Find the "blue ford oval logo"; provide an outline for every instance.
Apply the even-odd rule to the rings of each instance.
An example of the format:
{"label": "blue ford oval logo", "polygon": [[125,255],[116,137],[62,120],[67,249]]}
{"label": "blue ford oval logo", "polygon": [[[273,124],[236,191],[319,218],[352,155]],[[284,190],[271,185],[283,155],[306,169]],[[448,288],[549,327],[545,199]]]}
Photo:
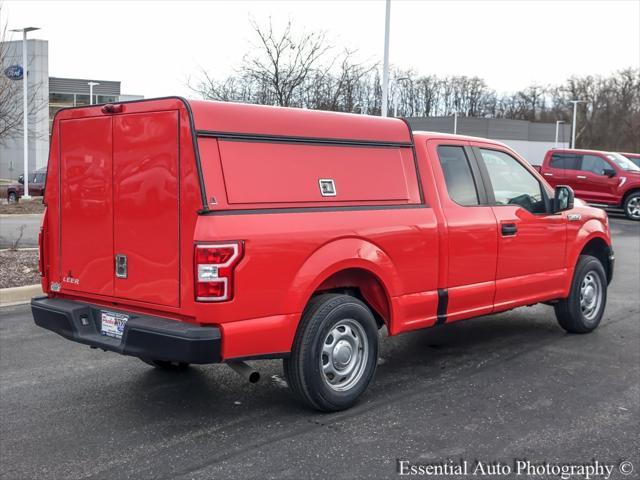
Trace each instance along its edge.
{"label": "blue ford oval logo", "polygon": [[4,73],[6,77],[12,80],[19,80],[23,78],[23,74],[24,72],[22,66],[18,65],[11,65],[4,70]]}

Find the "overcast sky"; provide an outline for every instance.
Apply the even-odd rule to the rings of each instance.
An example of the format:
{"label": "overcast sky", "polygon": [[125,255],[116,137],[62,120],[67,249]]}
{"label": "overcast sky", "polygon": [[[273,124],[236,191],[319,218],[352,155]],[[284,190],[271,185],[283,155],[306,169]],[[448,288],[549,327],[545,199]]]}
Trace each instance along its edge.
{"label": "overcast sky", "polygon": [[[358,50],[361,59],[382,62],[385,1],[194,1],[48,1],[4,0],[3,20],[11,27],[36,26],[43,28],[31,36],[49,41],[49,70],[51,76],[85,78],[122,81],[122,93],[143,95],[147,97],[178,94],[187,96],[191,93],[185,85],[188,76],[197,76],[199,68],[205,68],[214,76],[223,77],[239,64],[253,41],[250,17],[263,24],[271,16],[277,26],[291,18],[297,31],[325,30],[333,45]],[[571,75],[598,74],[606,75],[617,69],[640,66],[640,0],[572,1],[539,0],[535,1],[418,1],[392,0],[390,57],[392,64],[424,74],[449,75],[478,75],[499,91],[507,93],[534,83],[559,83]]]}

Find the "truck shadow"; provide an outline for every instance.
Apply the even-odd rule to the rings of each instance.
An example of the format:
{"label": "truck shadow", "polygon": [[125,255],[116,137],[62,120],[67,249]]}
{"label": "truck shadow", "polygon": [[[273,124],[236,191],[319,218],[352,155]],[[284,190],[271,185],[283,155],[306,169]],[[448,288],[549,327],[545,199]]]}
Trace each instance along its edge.
{"label": "truck shadow", "polygon": [[[361,403],[375,402],[388,391],[396,393],[411,392],[418,386],[440,381],[445,373],[472,370],[488,362],[497,363],[519,352],[539,348],[566,335],[556,324],[555,320],[530,309],[519,309],[502,315],[479,318],[472,322],[460,322],[405,334],[397,337],[386,337],[386,332],[382,333],[379,365],[375,380]],[[256,385],[248,384],[225,365],[195,366],[180,372],[162,371],[142,366],[135,374],[125,401],[129,406],[121,405],[151,419],[163,416],[186,421],[196,418],[223,422],[238,415],[258,417],[277,411],[280,418],[317,415],[296,402],[290,393],[283,378],[281,360],[252,362],[261,371],[262,380]],[[544,309],[550,312],[549,307],[534,307]]]}

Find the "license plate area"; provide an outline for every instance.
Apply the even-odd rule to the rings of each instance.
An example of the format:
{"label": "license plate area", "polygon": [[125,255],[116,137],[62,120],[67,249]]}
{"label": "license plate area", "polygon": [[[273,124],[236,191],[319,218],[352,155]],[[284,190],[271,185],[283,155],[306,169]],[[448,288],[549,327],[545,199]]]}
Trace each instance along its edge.
{"label": "license plate area", "polygon": [[121,339],[126,324],[129,319],[129,315],[117,312],[102,310],[100,312],[101,325],[100,330],[102,335],[114,338]]}

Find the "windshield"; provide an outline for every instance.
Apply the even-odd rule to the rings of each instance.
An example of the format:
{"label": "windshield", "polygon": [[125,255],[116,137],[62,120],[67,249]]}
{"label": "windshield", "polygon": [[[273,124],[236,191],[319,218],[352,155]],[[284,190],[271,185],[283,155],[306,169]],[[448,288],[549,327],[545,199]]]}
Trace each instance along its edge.
{"label": "windshield", "polygon": [[627,158],[617,153],[609,153],[605,156],[610,160],[614,162],[617,166],[626,171],[631,171],[640,172],[640,168]]}
{"label": "windshield", "polygon": [[621,154],[627,158],[636,165],[640,167],[640,156],[631,156],[631,154]]}

